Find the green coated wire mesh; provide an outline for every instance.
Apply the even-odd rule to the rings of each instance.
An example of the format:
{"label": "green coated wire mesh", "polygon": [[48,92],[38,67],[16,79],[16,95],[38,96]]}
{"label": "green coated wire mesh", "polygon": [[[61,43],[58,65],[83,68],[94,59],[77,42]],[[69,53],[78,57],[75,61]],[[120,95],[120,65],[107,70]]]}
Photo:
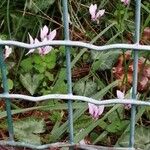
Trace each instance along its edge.
{"label": "green coated wire mesh", "polygon": [[[134,149],[135,120],[136,112],[136,106],[139,105],[145,105],[150,106],[150,102],[148,102],[138,101],[136,95],[137,95],[137,91],[138,59],[138,50],[145,50],[150,51],[150,46],[146,46],[142,45],[139,44],[140,36],[140,18],[141,0],[135,0],[136,9],[135,12],[135,27],[136,25],[135,34],[135,43],[133,44],[118,44],[102,46],[97,46],[81,42],[75,41],[70,41],[69,33],[68,12],[68,1],[66,0],[62,0],[63,11],[64,29],[64,41],[59,41],[45,42],[37,44],[27,44],[19,42],[13,41],[0,41],[0,64],[2,76],[2,80],[4,91],[4,93],[0,94],[0,98],[5,98],[7,115],[7,120],[9,135],[9,140],[7,141],[0,141],[0,145],[28,147],[28,148],[39,149],[46,149],[48,148],[57,146],[58,147],[70,147],[70,149],[78,148],[83,149],[104,149],[102,150],[109,149],[121,149]],[[120,49],[118,48],[127,49],[132,49],[134,54],[134,67],[133,80],[132,101],[131,99],[123,101],[124,100],[119,100],[115,99],[103,101],[97,101],[91,98],[80,96],[74,96],[72,93],[72,88],[71,69],[71,65],[70,50],[71,46],[85,47],[99,51],[102,51],[114,48],[115,49]],[[3,51],[3,46],[6,45],[10,45],[22,47],[29,49],[47,45],[64,45],[66,50],[66,66],[67,66],[66,70],[68,86],[68,93],[67,95],[59,94],[55,94],[47,95],[39,97],[34,97],[25,95],[17,94],[9,94],[8,87],[6,72],[6,67],[4,62]],[[73,130],[73,115],[72,100],[79,100],[87,102],[89,102],[100,105],[115,104],[121,103],[123,104],[127,103],[132,104],[131,115],[130,134],[129,143],[129,147],[127,148],[109,148],[97,146],[86,145],[82,145],[74,143]],[[22,99],[35,102],[36,101],[41,101],[51,99],[59,99],[59,98],[63,99],[68,100],[68,116],[69,138],[69,143],[61,143],[41,145],[39,146],[34,145],[20,142],[16,142],[14,139],[13,126],[13,121],[12,119],[10,103],[12,102],[9,100],[13,98],[20,99]]]}

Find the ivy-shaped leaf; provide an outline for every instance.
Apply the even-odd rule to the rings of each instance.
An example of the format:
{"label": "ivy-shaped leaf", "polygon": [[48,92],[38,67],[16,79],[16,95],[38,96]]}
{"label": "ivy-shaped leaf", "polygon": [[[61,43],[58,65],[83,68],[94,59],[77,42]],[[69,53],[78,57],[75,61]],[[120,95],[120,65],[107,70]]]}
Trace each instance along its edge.
{"label": "ivy-shaped leaf", "polygon": [[30,119],[21,120],[14,122],[14,130],[15,136],[19,141],[33,144],[37,144],[39,145],[41,144],[41,140],[39,135],[37,134],[43,133],[45,130],[45,124],[43,118],[42,120],[38,120],[29,118]]}
{"label": "ivy-shaped leaf", "polygon": [[28,73],[24,75],[21,74],[20,76],[20,80],[22,84],[26,89],[27,90],[29,91],[31,95],[33,95],[38,87],[43,78],[43,75],[36,74],[32,76],[34,77],[32,77],[30,73]]}
{"label": "ivy-shaped leaf", "polygon": [[56,63],[56,54],[54,50],[52,50],[51,53],[50,52],[47,56],[46,54],[45,57],[44,61],[46,62],[48,70],[49,69],[53,69],[55,67]]}
{"label": "ivy-shaped leaf", "polygon": [[76,94],[78,95],[91,96],[97,92],[97,85],[94,81],[90,80],[87,80],[87,81],[83,79],[82,79],[77,82],[75,84],[73,89]]}
{"label": "ivy-shaped leaf", "polygon": [[26,72],[30,72],[28,71],[32,70],[33,67],[32,62],[32,58],[30,57],[28,58],[27,58],[21,61],[20,67]]}
{"label": "ivy-shaped leaf", "polygon": [[34,54],[33,59],[34,63],[39,65],[42,61],[42,59],[40,55],[38,54]]}
{"label": "ivy-shaped leaf", "polygon": [[111,69],[115,62],[120,52],[118,51],[111,51],[107,52],[92,52],[92,57],[94,60],[93,65],[92,63],[92,67],[94,71],[98,70],[102,70]]}
{"label": "ivy-shaped leaf", "polygon": [[[142,127],[142,126],[140,127],[136,127],[135,132],[135,149],[150,150],[150,128]],[[126,132],[126,133],[122,135],[120,140],[117,142],[116,146],[127,147],[128,147],[129,143],[129,137],[130,133],[128,132]]]}

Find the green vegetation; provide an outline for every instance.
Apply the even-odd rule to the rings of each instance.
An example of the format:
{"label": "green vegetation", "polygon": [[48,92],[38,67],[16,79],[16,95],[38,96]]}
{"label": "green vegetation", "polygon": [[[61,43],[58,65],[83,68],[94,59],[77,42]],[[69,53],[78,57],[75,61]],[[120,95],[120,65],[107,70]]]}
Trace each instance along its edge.
{"label": "green vegetation", "polygon": [[[94,98],[98,100],[116,98],[116,91],[119,90],[125,93],[125,97],[130,98],[130,91],[132,83],[132,79],[133,69],[132,71],[133,62],[132,51],[113,50],[105,52],[101,52],[89,51],[85,48],[73,47],[71,50],[71,61],[73,85],[73,93],[77,95],[82,95]],[[133,43],[134,39],[135,21],[134,22],[135,10],[135,5],[133,0],[129,5],[125,5],[119,0],[103,0],[99,1],[83,0],[69,0],[70,30],[70,35],[72,40],[81,41],[97,45],[101,45],[119,43]],[[7,74],[10,93],[17,93],[35,96],[58,93],[67,94],[66,69],[65,50],[64,46],[53,46],[52,50],[47,55],[39,55],[39,53],[33,53],[26,55],[29,50],[12,46],[13,51],[5,61],[8,69]],[[15,0],[11,1],[7,0],[0,0],[0,39],[5,40],[15,40],[27,43],[31,43],[28,32],[35,38],[40,39],[40,29],[47,25],[49,29],[57,31],[55,40],[63,40],[62,6],[60,0]],[[14,120],[14,128],[16,140],[36,144],[41,144],[61,141],[65,142],[68,141],[67,110],[67,106],[66,101],[58,100],[54,100],[45,102],[35,103],[23,101],[18,101],[14,99],[12,105],[12,112]],[[109,146],[127,146],[128,144],[130,117],[130,109],[125,109],[124,105],[111,105],[107,106],[97,120],[92,118],[89,114],[88,109],[88,104],[74,101],[73,104],[74,115],[73,113],[74,123],[74,139],[77,143],[83,140],[85,143]],[[148,127],[150,124],[150,107],[137,107],[136,122],[137,129],[135,130],[136,134],[135,146],[142,149],[146,150],[150,149],[150,139],[149,135],[150,131]],[[139,52],[139,73],[138,92],[137,97],[141,100],[146,101],[150,99],[150,52]],[[141,12],[141,39],[140,43],[146,45],[150,44],[150,4],[147,0],[143,0]],[[0,100],[0,139],[7,139],[6,114],[4,100]],[[98,10],[105,9],[104,15],[100,17],[98,21],[92,21],[89,11],[89,7],[92,3],[97,4]],[[1,85],[0,92],[4,91]],[[29,136],[32,140],[28,141]]]}

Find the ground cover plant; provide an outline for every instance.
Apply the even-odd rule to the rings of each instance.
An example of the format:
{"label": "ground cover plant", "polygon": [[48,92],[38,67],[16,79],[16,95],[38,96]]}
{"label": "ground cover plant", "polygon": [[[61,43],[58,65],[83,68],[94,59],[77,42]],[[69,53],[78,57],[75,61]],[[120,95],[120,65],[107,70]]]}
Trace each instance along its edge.
{"label": "ground cover plant", "polygon": [[[71,61],[73,85],[73,93],[77,95],[82,95],[94,98],[98,100],[115,98],[122,99],[131,97],[132,90],[133,62],[133,55],[131,50],[124,51],[122,50],[102,52],[89,51],[85,48],[73,47],[71,50]],[[58,93],[67,94],[66,69],[65,50],[64,46],[47,46],[36,49],[26,50],[21,48],[4,46],[4,51],[5,61],[7,65],[7,74],[10,93],[17,93],[35,96]],[[133,43],[135,26],[134,18],[135,14],[135,5],[134,1],[122,0],[81,1],[77,0],[69,0],[69,18],[70,34],[71,40],[82,41],[97,45],[101,45],[117,43]],[[57,40],[63,39],[63,29],[62,8],[60,0],[22,0],[24,1],[15,0],[11,1],[7,0],[0,0],[0,39],[5,40],[11,39],[28,43],[37,43],[42,41]],[[74,142],[85,144],[92,144],[108,146],[128,146],[129,129],[130,121],[130,105],[110,105],[106,107],[93,105],[93,104],[73,101],[73,105],[74,115],[73,113],[74,125]],[[11,105],[14,123],[14,130],[16,140],[34,144],[42,144],[56,142],[68,142],[67,107],[66,101],[58,100],[36,103],[14,100]],[[150,111],[149,107],[141,107],[137,107],[135,138],[135,147],[146,150],[150,149],[150,131],[149,127],[150,123]],[[150,53],[146,52],[139,52],[138,70],[138,92],[137,97],[141,100],[146,101],[150,99]],[[150,45],[150,1],[143,0],[141,7],[141,38],[140,43],[146,45]],[[0,102],[0,139],[7,140],[8,136],[7,130],[5,104],[3,98]],[[0,90],[3,91],[2,84]]]}

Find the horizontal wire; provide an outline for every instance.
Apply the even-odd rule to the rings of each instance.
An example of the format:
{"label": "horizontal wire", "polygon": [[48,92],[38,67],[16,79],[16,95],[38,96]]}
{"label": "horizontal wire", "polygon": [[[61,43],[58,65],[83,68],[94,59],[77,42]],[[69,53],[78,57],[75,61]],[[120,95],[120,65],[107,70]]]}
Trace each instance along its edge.
{"label": "horizontal wire", "polygon": [[54,46],[62,45],[65,46],[71,46],[82,47],[98,51],[101,51],[113,49],[134,49],[139,50],[150,51],[150,45],[131,44],[112,44],[108,45],[98,46],[91,44],[83,42],[77,41],[61,40],[57,40],[41,42],[37,44],[29,44],[21,42],[15,41],[4,40],[0,40],[0,45],[5,45],[21,47],[23,48],[30,49],[36,48],[49,45]]}
{"label": "horizontal wire", "polygon": [[8,141],[0,141],[0,145],[7,146],[5,145],[10,146],[24,147],[28,148],[37,149],[41,150],[40,149],[54,148],[57,147],[55,148],[62,147],[70,147],[81,148],[87,150],[98,150],[96,149],[103,150],[109,150],[107,149],[116,150],[135,150],[134,148],[130,148],[126,147],[127,148],[123,147],[125,148],[115,147],[110,147],[98,146],[94,145],[78,144],[72,144],[61,142],[54,143],[42,145],[35,145],[27,143],[22,142]]}
{"label": "horizontal wire", "polygon": [[83,96],[79,96],[70,94],[52,94],[36,97],[30,96],[19,94],[13,94],[3,93],[5,94],[0,94],[0,98],[16,99],[20,99],[29,101],[36,102],[47,100],[54,99],[59,99],[70,100],[81,101],[91,103],[98,105],[102,105],[117,104],[130,104],[139,105],[150,106],[150,101],[144,101],[138,100],[134,101],[133,99],[116,99],[100,100],[95,100],[95,99]]}

